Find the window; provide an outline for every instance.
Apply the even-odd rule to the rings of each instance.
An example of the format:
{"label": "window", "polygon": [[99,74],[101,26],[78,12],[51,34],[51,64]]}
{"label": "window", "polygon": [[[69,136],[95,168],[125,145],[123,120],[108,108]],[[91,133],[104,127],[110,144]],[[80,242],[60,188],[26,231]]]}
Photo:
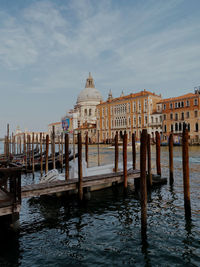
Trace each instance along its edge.
{"label": "window", "polygon": [[139,116],[138,120],[138,124],[141,125],[141,117]]}
{"label": "window", "polygon": [[151,123],[155,122],[154,121],[153,115],[151,118]]}
{"label": "window", "polygon": [[166,120],[166,114],[164,114],[163,119],[164,120]]}
{"label": "window", "polygon": [[198,117],[198,110],[195,110],[194,112],[194,116],[197,117]]}
{"label": "window", "polygon": [[173,103],[170,103],[170,109],[173,109]]}
{"label": "window", "polygon": [[145,124],[147,124],[148,120],[146,115],[145,118]]}
{"label": "window", "polygon": [[85,115],[87,115],[87,109],[85,109]]}
{"label": "window", "polygon": [[186,114],[186,118],[189,118],[190,116],[189,110]]}
{"label": "window", "polygon": [[176,101],[175,106],[176,109],[178,107],[178,103]]}
{"label": "window", "polygon": [[164,125],[164,130],[165,134],[167,131],[167,127],[168,126]]}
{"label": "window", "polygon": [[181,102],[178,102],[178,106],[180,109],[181,105]]}
{"label": "window", "polygon": [[144,112],[147,112],[147,99],[145,99],[144,102]]}
{"label": "window", "polygon": [[162,116],[160,116],[160,122],[162,122]]}
{"label": "window", "polygon": [[173,132],[173,123],[171,126],[171,132]]}
{"label": "window", "polygon": [[175,127],[175,131],[178,131],[178,124],[176,122]]}
{"label": "window", "polygon": [[175,113],[175,120],[178,120],[178,113]]}
{"label": "window", "polygon": [[141,101],[139,99],[138,104],[138,112],[141,112]]}
{"label": "window", "polygon": [[195,126],[195,131],[198,132],[198,123],[196,123]]}
{"label": "window", "polygon": [[92,110],[90,108],[89,110],[89,116],[93,115],[92,114]]}
{"label": "window", "polygon": [[184,107],[184,101],[182,101],[181,104],[182,107]]}
{"label": "window", "polygon": [[194,99],[194,105],[198,105],[198,99]]}
{"label": "window", "polygon": [[181,115],[181,119],[184,120],[184,112],[182,112]]}
{"label": "window", "polygon": [[170,114],[170,119],[173,120],[173,113]]}
{"label": "window", "polygon": [[186,106],[189,107],[190,105],[190,103],[188,99],[186,102]]}
{"label": "window", "polygon": [[182,129],[182,125],[183,124],[179,123],[179,131],[183,130]]}
{"label": "window", "polygon": [[158,118],[156,116],[156,123],[158,123]]}
{"label": "window", "polygon": [[164,111],[166,108],[166,104],[164,104],[163,107]]}
{"label": "window", "polygon": [[133,102],[133,112],[136,112],[136,102]]}

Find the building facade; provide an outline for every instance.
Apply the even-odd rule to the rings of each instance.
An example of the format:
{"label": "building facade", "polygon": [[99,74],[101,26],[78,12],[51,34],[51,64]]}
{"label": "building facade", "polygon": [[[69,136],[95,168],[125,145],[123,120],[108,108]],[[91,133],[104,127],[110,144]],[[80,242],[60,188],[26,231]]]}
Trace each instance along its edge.
{"label": "building facade", "polygon": [[169,136],[172,131],[174,135],[175,142],[178,142],[181,136],[183,130],[184,124],[188,128],[190,137],[191,143],[200,143],[200,90],[196,88],[195,93],[191,93],[187,94],[177,97],[172,98],[164,99],[160,101],[160,105],[162,105],[163,120],[163,140],[167,141]]}
{"label": "building facade", "polygon": [[92,124],[96,124],[96,106],[102,101],[102,97],[100,93],[95,87],[93,78],[89,72],[89,76],[86,80],[86,84],[85,87],[79,94],[77,98],[77,101],[73,111],[70,113],[74,114],[73,118],[77,120],[77,121],[73,123],[78,126],[78,128],[82,126],[83,124],[87,123]]}
{"label": "building facade", "polygon": [[119,98],[113,98],[110,91],[107,101],[100,103],[97,107],[97,129],[100,135],[100,142],[104,142],[111,139],[113,140],[117,130],[121,139],[126,130],[128,137],[129,141],[133,132],[139,141],[141,133],[143,129],[146,129],[153,139],[154,135],[154,130],[162,131],[161,123],[154,124],[154,120],[157,121],[157,117],[162,121],[161,112],[162,111],[158,111],[157,103],[161,101],[161,96],[151,92],[144,90],[143,91],[125,96],[124,96],[123,92]]}

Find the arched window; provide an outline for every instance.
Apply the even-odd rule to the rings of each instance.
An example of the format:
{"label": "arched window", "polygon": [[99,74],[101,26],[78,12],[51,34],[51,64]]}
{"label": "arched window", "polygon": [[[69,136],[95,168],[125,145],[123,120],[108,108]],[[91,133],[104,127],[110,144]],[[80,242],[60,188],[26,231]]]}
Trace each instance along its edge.
{"label": "arched window", "polygon": [[179,123],[179,131],[183,130],[182,129],[182,125],[183,124]]}
{"label": "arched window", "polygon": [[89,116],[93,115],[92,114],[92,109],[89,109]]}
{"label": "arched window", "polygon": [[175,131],[178,131],[178,124],[176,122],[175,127]]}

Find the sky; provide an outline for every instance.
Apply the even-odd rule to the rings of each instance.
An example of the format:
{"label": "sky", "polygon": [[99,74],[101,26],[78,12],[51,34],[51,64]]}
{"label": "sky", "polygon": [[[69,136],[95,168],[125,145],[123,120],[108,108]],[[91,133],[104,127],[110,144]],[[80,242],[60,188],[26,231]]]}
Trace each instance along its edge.
{"label": "sky", "polygon": [[123,90],[125,95],[145,89],[160,94],[161,92],[163,98],[176,96],[194,91],[194,87],[200,85],[200,0],[100,0],[44,0],[0,0],[0,118],[0,138],[6,134],[6,124],[10,123],[10,130],[14,132],[18,125],[22,130],[27,129],[31,131],[46,131],[49,123],[60,121],[62,116],[75,104],[78,94],[85,86],[85,81],[90,71],[95,81],[95,86],[101,93],[105,101],[111,88],[114,97],[118,97]]}

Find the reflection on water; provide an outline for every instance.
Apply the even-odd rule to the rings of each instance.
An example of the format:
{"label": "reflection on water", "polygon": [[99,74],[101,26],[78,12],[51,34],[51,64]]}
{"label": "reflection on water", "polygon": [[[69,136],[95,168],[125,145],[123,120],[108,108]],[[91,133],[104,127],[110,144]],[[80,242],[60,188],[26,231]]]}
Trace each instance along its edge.
{"label": "reflection on water", "polygon": [[[140,227],[140,204],[137,193],[130,187],[125,197],[121,186],[91,193],[91,200],[79,207],[75,196],[66,195],[58,198],[54,196],[28,199],[24,199],[20,217],[20,234],[9,236],[7,244],[0,249],[0,266],[78,266],[106,266],[173,266],[199,266],[200,262],[200,187],[199,170],[200,166],[199,157],[200,147],[190,147],[190,172],[192,220],[185,220],[183,193],[181,151],[180,147],[174,147],[174,185],[165,185],[152,191],[148,197],[148,222],[147,241],[141,240]],[[106,147],[101,147],[101,165],[114,162],[114,150]],[[168,177],[168,147],[162,147],[162,177]],[[89,146],[89,166],[97,166],[97,148]],[[23,185],[39,181],[39,172],[33,181],[32,175],[23,176]],[[155,161],[155,147],[152,147],[152,161]],[[131,152],[128,152],[128,160],[131,160]],[[137,154],[137,163],[139,167],[139,154]],[[120,152],[120,161],[123,156]]]}

